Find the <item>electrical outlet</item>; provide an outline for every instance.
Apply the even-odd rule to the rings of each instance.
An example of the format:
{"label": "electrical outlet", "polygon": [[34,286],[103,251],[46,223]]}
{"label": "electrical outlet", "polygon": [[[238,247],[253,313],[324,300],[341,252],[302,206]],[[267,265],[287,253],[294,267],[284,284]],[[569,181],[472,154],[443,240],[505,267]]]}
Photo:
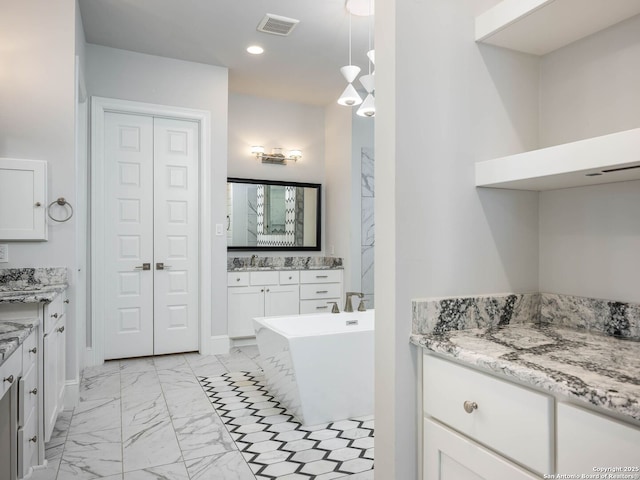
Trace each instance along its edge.
{"label": "electrical outlet", "polygon": [[8,244],[0,244],[0,263],[8,263],[9,259]]}
{"label": "electrical outlet", "polygon": [[216,235],[219,236],[223,235],[223,225],[221,224],[217,224],[215,225]]}

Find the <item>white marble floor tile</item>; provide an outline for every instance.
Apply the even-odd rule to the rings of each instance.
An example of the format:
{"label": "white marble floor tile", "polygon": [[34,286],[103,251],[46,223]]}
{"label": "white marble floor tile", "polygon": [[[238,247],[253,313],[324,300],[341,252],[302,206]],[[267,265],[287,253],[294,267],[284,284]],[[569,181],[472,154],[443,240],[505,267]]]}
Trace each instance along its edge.
{"label": "white marble floor tile", "polygon": [[200,386],[195,386],[190,388],[185,388],[181,390],[174,390],[170,389],[165,391],[164,394],[169,412],[172,418],[179,418],[190,417],[196,415],[205,414],[214,415],[215,411],[210,401]]}
{"label": "white marble floor tile", "polygon": [[174,390],[180,390],[200,385],[198,381],[189,367],[187,365],[170,369],[158,370],[158,375],[163,391]]}
{"label": "white marble floor tile", "polygon": [[82,377],[83,379],[110,373],[119,373],[120,369],[120,360],[109,360],[102,365],[89,367],[85,368],[82,372]]}
{"label": "white marble floor tile", "polygon": [[122,420],[123,428],[127,429],[130,427],[140,426],[165,420],[169,420],[169,412],[166,405],[165,399],[162,393],[154,393],[150,394],[142,393],[138,395],[124,396],[122,400]]}
{"label": "white marble floor tile", "polygon": [[120,396],[120,374],[118,373],[109,372],[100,375],[96,375],[82,379],[79,390],[79,401],[85,401],[104,398],[116,398]]}
{"label": "white marble floor tile", "polygon": [[122,480],[122,474],[116,474],[118,475],[114,475],[106,477],[103,477],[99,480]]}
{"label": "white marble floor tile", "polygon": [[89,480],[122,473],[122,449],[120,428],[110,430],[98,431],[69,436],[66,443],[58,475],[58,480],[76,479],[81,480]]}
{"label": "white marble floor tile", "polygon": [[256,362],[247,357],[243,356],[244,357],[237,357],[225,359],[221,359],[221,363],[226,367],[229,372],[254,372],[260,370],[260,368]]}
{"label": "white marble floor tile", "polygon": [[73,414],[73,410],[65,410],[59,414],[54,427],[51,437],[51,439],[54,439],[67,436]]}
{"label": "white marble floor tile", "polygon": [[185,461],[191,480],[255,480],[255,477],[239,452],[229,452],[221,455]]}
{"label": "white marble floor tile", "polygon": [[92,400],[85,402],[80,402],[73,413],[69,430],[69,435],[110,429],[121,424],[120,398],[104,399]]}
{"label": "white marble floor tile", "polygon": [[185,357],[193,372],[196,376],[215,377],[227,372],[226,368],[218,359],[215,355],[203,356],[205,355],[195,354],[185,354]]}
{"label": "white marble floor tile", "polygon": [[229,451],[237,450],[235,444],[223,424],[215,413],[209,413],[182,418],[173,419],[173,424],[183,456],[185,460],[215,455]]}
{"label": "white marble floor tile", "polygon": [[167,355],[157,356],[153,357],[153,361],[155,366],[157,370],[168,369],[185,366],[188,364],[183,354],[175,354],[173,355]]}
{"label": "white marble floor tile", "polygon": [[145,395],[149,396],[159,394],[161,393],[161,388],[158,376],[155,370],[150,371],[123,373],[120,375],[121,389],[123,398],[129,396],[136,396]]}
{"label": "white marble floor tile", "polygon": [[185,464],[181,462],[178,463],[148,468],[131,472],[126,472],[124,475],[124,480],[189,480],[189,476]]}
{"label": "white marble floor tile", "polygon": [[182,460],[182,455],[170,420],[164,420],[137,426],[124,426],[123,433],[123,453],[124,471],[126,472],[179,462]]}
{"label": "white marble floor tile", "polygon": [[142,357],[138,358],[125,359],[120,360],[120,369],[121,373],[129,373],[136,372],[151,371],[155,370],[154,362],[152,357]]}
{"label": "white marble floor tile", "polygon": [[367,471],[351,475],[344,477],[340,477],[340,479],[338,480],[374,480],[374,470],[372,469]]}

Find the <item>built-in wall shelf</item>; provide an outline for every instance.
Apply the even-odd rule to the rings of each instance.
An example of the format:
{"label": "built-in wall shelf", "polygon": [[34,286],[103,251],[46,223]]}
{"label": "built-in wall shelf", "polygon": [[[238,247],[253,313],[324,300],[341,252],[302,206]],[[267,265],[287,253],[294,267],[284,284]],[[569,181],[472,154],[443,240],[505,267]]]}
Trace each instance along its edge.
{"label": "built-in wall shelf", "polygon": [[634,180],[640,180],[640,128],[629,130],[523,153],[484,161],[476,163],[476,186],[483,187],[540,191]]}
{"label": "built-in wall shelf", "polygon": [[537,55],[543,55],[562,47],[640,13],[640,0],[504,0],[477,17],[475,23],[476,41]]}

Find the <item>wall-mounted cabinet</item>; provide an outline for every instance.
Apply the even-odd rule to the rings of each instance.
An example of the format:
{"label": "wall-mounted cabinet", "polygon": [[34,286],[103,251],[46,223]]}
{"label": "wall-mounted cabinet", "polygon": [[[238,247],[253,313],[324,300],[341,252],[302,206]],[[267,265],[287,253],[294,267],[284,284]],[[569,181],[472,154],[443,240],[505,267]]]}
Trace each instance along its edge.
{"label": "wall-mounted cabinet", "polygon": [[640,0],[617,0],[613,1],[593,0],[504,0],[477,17],[475,23],[476,41],[536,55],[543,55],[632,17],[640,13]]}
{"label": "wall-mounted cabinet", "polygon": [[484,161],[476,163],[476,186],[497,188],[540,191],[634,180],[640,180],[640,128],[630,130],[523,153]]}
{"label": "wall-mounted cabinet", "polygon": [[0,163],[0,240],[47,240],[46,207],[47,163],[44,161],[1,158]]}

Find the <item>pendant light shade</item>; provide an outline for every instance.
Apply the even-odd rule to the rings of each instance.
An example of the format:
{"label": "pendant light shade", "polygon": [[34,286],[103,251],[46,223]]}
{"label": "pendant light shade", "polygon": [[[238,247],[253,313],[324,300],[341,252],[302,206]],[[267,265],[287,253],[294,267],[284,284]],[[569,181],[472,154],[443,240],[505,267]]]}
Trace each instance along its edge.
{"label": "pendant light shade", "polygon": [[376,50],[372,49],[367,52],[367,56],[371,62],[371,63],[375,65],[375,51]]}
{"label": "pendant light shade", "polygon": [[354,106],[358,105],[362,103],[362,99],[351,83],[349,83],[340,97],[337,102],[339,104],[345,106]]}
{"label": "pendant light shade", "polygon": [[361,71],[360,67],[353,65],[349,65],[341,67],[340,71],[348,83],[352,83],[360,72]]}
{"label": "pendant light shade", "polygon": [[364,117],[368,117],[370,118],[375,116],[375,105],[374,96],[370,93],[369,93],[362,104],[356,112],[358,116]]}
{"label": "pendant light shade", "polygon": [[373,74],[367,74],[369,75],[364,75],[359,78],[360,83],[364,87],[368,94],[369,94],[373,93],[375,85],[374,78]]}

